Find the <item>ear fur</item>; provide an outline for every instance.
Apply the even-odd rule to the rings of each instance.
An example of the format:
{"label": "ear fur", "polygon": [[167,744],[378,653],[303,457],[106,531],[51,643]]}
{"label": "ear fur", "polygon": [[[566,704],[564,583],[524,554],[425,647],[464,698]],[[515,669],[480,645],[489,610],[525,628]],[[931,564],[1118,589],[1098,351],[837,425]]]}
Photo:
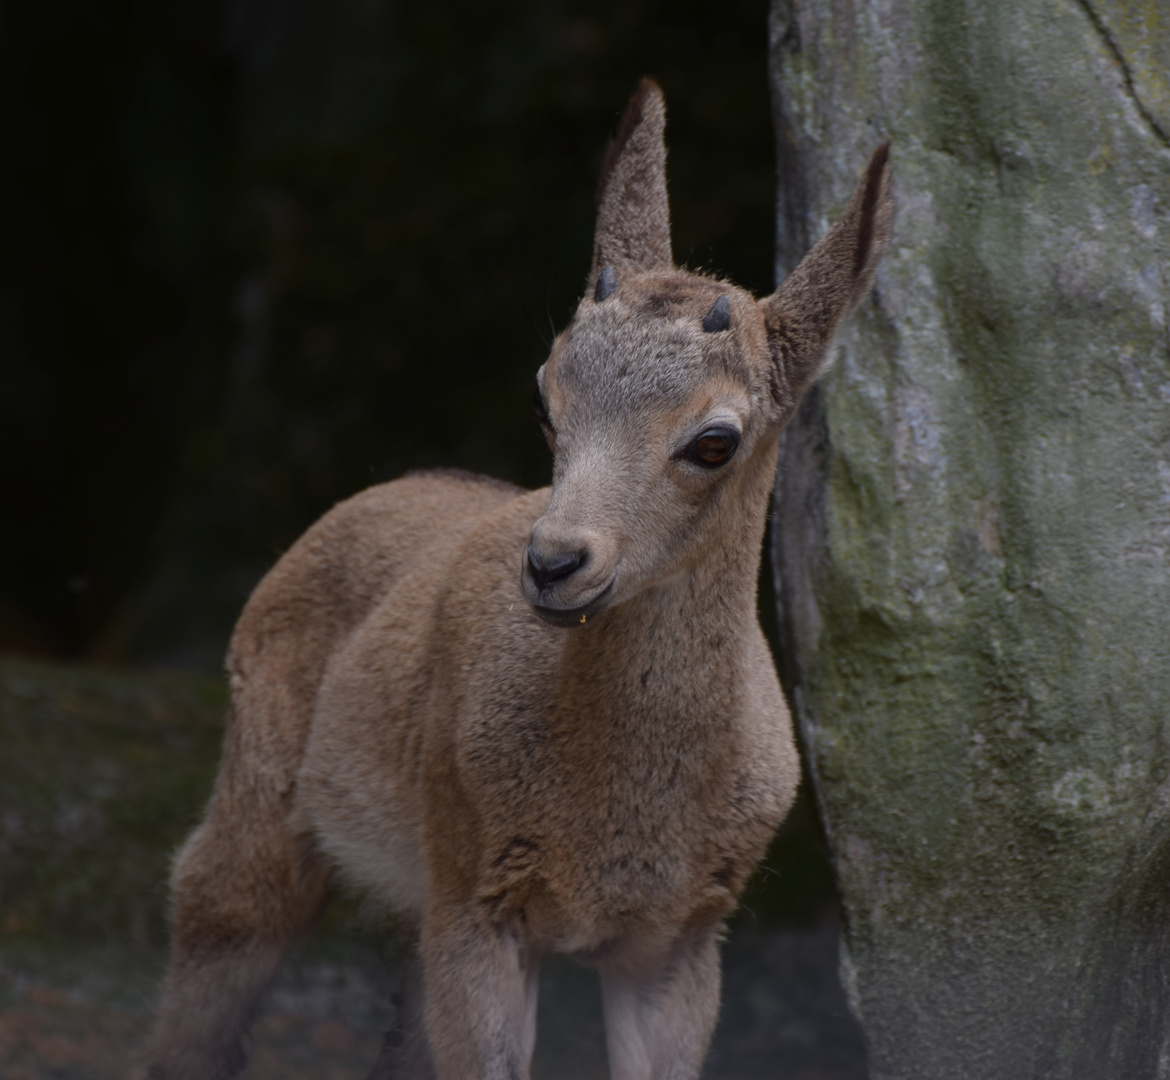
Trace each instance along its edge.
{"label": "ear fur", "polygon": [[593,263],[590,279],[591,286],[604,266],[614,266],[619,279],[623,271],[640,271],[669,268],[672,264],[669,216],[665,167],[665,105],[661,89],[651,79],[643,79],[628,104],[618,130],[605,155],[598,187],[598,206]]}
{"label": "ear fur", "polygon": [[774,294],[760,301],[764,311],[770,349],[777,370],[773,393],[780,405],[793,408],[802,393],[825,369],[833,334],[839,322],[858,305],[871,288],[877,264],[891,235],[894,204],[890,190],[889,143],[877,147],[848,206],[831,230],[816,244]]}

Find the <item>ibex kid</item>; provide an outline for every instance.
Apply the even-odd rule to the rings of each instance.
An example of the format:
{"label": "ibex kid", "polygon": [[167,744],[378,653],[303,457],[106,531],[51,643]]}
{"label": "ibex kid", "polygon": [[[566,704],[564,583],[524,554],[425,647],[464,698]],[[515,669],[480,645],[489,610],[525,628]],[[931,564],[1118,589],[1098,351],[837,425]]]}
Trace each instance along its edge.
{"label": "ibex kid", "polygon": [[631,101],[603,164],[592,268],[578,310],[537,375],[536,410],[554,456],[552,487],[530,492],[468,474],[422,473],[372,488],[337,506],[296,543],[255,590],[237,626],[229,655],[232,697],[221,771],[206,818],[178,855],[173,876],[173,953],[145,1069],[151,1080],[206,1080],[230,1076],[242,1066],[241,1040],[253,1007],[288,945],[311,924],[334,877],[346,881],[417,925],[422,994],[375,1066],[374,1077],[516,1080],[527,1076],[534,1043],[538,957],[548,950],[569,954],[600,970],[611,1074],[617,1080],[697,1078],[718,1010],[720,927],[794,797],[799,771],[789,718],[756,613],[756,585],[780,431],[826,360],[836,325],[866,294],[891,226],[887,148],[876,151],[846,212],[774,295],[760,301],[726,282],[674,267],[670,250],[662,92],[645,80]]}

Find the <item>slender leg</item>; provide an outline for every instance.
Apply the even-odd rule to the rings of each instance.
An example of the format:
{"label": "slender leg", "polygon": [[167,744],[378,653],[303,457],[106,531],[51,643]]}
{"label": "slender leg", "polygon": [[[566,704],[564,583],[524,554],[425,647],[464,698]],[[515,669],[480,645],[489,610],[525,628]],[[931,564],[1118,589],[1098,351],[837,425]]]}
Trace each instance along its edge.
{"label": "slender leg", "polygon": [[154,1033],[146,1053],[145,1080],[228,1080],[242,1070],[246,1062],[242,1039],[253,1018],[259,1000],[285,950],[280,943],[267,942],[221,952],[175,949],[165,983]]}
{"label": "slender leg", "polygon": [[406,948],[401,993],[395,997],[397,1012],[394,1026],[385,1035],[381,1051],[368,1080],[434,1080],[434,1070],[426,1037],[424,1013],[424,991],[418,934],[413,932]]}
{"label": "slender leg", "polygon": [[699,1075],[718,1013],[720,982],[717,926],[699,932],[680,945],[664,966],[651,973],[604,969],[602,973],[603,1002],[611,1080],[695,1080]]}
{"label": "slender leg", "polygon": [[241,1043],[261,996],[288,946],[307,929],[322,906],[329,876],[303,839],[287,829],[283,805],[257,796],[237,800],[228,785],[221,786],[206,820],[181,851],[172,878],[172,949],[156,1024],[145,1054],[144,1075],[150,1080],[227,1080],[241,1070],[246,1060]]}
{"label": "slender leg", "polygon": [[536,1028],[537,960],[517,926],[493,924],[478,912],[456,906],[429,911],[423,929],[422,947],[426,989],[426,1027],[438,1080],[525,1080],[529,1075]]}

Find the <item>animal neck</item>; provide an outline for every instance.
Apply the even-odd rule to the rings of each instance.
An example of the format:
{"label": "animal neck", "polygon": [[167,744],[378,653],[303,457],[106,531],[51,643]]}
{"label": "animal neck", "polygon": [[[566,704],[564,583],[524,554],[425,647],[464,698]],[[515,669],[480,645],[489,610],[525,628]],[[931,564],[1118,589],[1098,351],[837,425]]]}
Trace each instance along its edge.
{"label": "animal neck", "polygon": [[717,687],[731,687],[739,681],[743,665],[758,653],[743,648],[743,638],[757,627],[757,592],[763,540],[778,452],[778,436],[758,448],[721,508],[718,535],[694,566],[665,583],[647,589],[599,617],[596,626],[570,634],[566,659],[568,669],[605,670],[609,687],[624,685],[639,695],[641,687],[662,697],[664,681],[673,683],[684,696],[705,682],[713,694]]}

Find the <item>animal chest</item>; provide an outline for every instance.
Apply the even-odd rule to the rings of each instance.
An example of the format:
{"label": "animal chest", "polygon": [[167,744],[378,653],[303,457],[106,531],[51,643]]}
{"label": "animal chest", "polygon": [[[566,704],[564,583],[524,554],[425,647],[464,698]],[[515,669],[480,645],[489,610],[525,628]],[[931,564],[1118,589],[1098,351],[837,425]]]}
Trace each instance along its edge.
{"label": "animal chest", "polygon": [[[729,910],[783,814],[789,795],[786,761],[791,752],[782,714],[767,722],[709,709],[657,714],[633,698],[625,711],[537,710],[533,715],[513,714],[502,731],[497,717],[480,715],[464,729],[458,783],[478,810],[478,894],[554,927],[551,937],[601,938],[629,920],[667,912],[685,921],[693,911]],[[774,737],[752,738],[762,728]]]}

